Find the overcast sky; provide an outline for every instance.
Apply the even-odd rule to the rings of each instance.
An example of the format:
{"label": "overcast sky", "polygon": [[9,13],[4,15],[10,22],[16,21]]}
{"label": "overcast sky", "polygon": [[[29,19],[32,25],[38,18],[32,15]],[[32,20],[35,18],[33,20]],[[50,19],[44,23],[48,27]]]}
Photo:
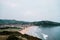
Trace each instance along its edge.
{"label": "overcast sky", "polygon": [[23,21],[36,21],[47,20],[60,22],[60,0],[0,0],[0,19],[13,19]]}

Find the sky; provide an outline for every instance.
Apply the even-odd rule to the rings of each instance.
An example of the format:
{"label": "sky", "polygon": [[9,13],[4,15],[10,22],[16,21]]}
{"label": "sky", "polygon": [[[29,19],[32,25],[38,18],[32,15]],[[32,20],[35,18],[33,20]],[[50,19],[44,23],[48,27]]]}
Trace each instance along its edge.
{"label": "sky", "polygon": [[22,21],[37,21],[46,20],[53,21],[60,22],[60,0],[0,0],[0,19],[12,19]]}

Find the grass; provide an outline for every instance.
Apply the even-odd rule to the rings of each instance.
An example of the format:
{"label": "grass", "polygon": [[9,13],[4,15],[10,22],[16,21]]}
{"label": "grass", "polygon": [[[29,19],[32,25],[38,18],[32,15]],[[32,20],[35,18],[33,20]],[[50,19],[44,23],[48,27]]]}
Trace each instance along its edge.
{"label": "grass", "polygon": [[0,35],[0,40],[6,40],[8,37],[8,35]]}
{"label": "grass", "polygon": [[19,31],[21,29],[0,29],[0,32],[5,31]]}
{"label": "grass", "polygon": [[[20,29],[4,29],[2,30],[0,29],[0,40],[7,40],[7,37],[8,39],[10,38],[11,39],[13,40],[12,38],[14,38],[15,39],[17,37],[19,40],[42,40],[36,37],[35,37],[25,34],[24,35],[18,32]],[[8,37],[10,37],[8,38]],[[15,38],[14,38],[15,37]]]}

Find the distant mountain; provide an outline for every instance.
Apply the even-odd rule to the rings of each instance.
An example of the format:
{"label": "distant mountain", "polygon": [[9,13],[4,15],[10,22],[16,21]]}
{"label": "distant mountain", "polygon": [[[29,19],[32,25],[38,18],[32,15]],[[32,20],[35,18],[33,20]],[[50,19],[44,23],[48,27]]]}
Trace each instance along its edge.
{"label": "distant mountain", "polygon": [[51,21],[39,21],[37,22],[32,22],[34,25],[41,26],[39,25],[44,26],[60,26],[60,23]]}
{"label": "distant mountain", "polygon": [[21,21],[13,20],[6,20],[0,19],[0,25],[7,24],[28,24],[26,25],[30,24],[38,26],[42,25],[40,26],[60,26],[60,23],[51,21],[42,21],[30,22]]}
{"label": "distant mountain", "polygon": [[0,19],[0,25],[5,24],[28,24],[29,22],[20,21],[12,20],[6,20]]}

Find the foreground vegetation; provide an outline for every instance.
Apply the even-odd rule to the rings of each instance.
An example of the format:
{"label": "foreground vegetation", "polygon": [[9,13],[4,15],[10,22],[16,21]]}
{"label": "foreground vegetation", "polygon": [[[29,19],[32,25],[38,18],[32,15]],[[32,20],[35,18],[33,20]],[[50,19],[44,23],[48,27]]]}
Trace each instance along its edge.
{"label": "foreground vegetation", "polygon": [[1,32],[0,33],[0,40],[42,40],[42,39],[35,37],[25,34],[22,34],[16,31],[3,31]]}

